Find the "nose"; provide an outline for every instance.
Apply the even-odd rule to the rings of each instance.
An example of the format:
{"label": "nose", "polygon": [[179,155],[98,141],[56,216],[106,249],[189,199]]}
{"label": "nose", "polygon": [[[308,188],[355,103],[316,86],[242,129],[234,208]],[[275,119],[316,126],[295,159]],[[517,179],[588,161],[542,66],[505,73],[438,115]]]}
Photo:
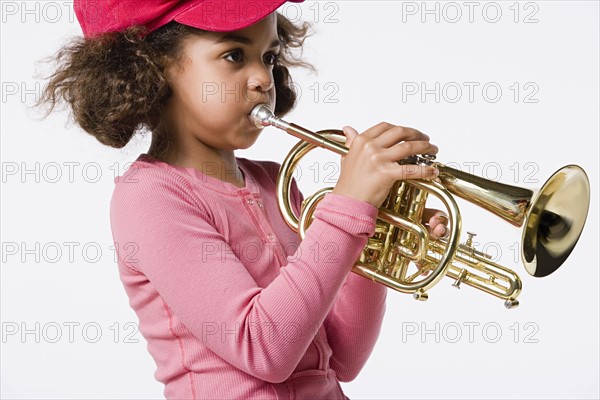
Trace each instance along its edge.
{"label": "nose", "polygon": [[274,81],[272,73],[272,66],[259,62],[253,66],[249,75],[248,82],[248,90],[252,92],[266,93],[271,90],[274,86]]}

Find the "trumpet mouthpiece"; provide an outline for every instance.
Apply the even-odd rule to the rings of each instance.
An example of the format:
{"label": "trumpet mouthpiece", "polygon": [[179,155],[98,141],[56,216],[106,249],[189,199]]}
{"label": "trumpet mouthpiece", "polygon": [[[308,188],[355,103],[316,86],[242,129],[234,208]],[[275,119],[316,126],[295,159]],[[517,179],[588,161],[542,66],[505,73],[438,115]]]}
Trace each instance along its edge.
{"label": "trumpet mouthpiece", "polygon": [[269,106],[263,103],[258,105],[254,107],[249,115],[251,122],[258,128],[260,128],[271,125],[269,121],[274,115]]}

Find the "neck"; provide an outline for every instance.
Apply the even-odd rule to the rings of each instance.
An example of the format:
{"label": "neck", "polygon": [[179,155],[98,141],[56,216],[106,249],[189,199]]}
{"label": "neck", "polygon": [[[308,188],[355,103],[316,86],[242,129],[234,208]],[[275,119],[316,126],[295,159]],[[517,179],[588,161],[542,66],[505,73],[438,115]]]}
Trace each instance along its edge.
{"label": "neck", "polygon": [[223,181],[228,182],[238,187],[245,187],[244,177],[241,171],[238,167],[234,151],[217,149],[200,142],[191,145],[177,146],[177,143],[167,143],[159,138],[166,135],[153,134],[153,139],[150,148],[147,153],[153,157],[169,164],[181,167],[191,167],[207,175]]}

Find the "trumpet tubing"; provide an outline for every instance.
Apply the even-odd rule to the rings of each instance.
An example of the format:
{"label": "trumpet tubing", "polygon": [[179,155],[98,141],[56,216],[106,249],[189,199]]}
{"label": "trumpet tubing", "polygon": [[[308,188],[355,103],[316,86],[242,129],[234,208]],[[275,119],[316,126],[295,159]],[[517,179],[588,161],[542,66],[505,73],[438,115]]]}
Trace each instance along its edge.
{"label": "trumpet tubing", "polygon": [[[439,181],[396,181],[378,212],[375,233],[368,241],[351,271],[402,293],[412,294],[414,299],[422,301],[429,299],[427,291],[438,283],[444,276],[454,280],[453,286],[459,288],[464,284],[504,300],[504,305],[509,309],[517,306],[523,283],[514,271],[491,261],[491,257],[474,248],[472,239],[475,234],[469,232],[467,241],[459,243],[462,228],[461,213],[453,197],[458,196],[491,212],[517,227],[524,226],[522,237],[522,259],[528,274],[539,277],[550,275],[563,264],[575,246],[583,229],[589,206],[589,181],[583,169],[575,165],[565,166],[552,175],[537,193],[527,189],[495,182],[451,168],[435,161],[433,156],[421,155],[398,161],[435,166],[440,172]],[[325,188],[304,199],[299,217],[294,214],[290,202],[290,192],[293,170],[301,159],[314,148],[321,147],[341,155],[347,154],[348,150],[343,144],[345,136],[339,129],[314,132],[276,117],[267,105],[261,104],[252,109],[250,118],[257,127],[273,126],[301,139],[291,150],[282,164],[277,181],[277,195],[279,208],[286,223],[303,238],[311,222],[313,213],[321,199],[334,188]],[[446,207],[449,220],[449,233],[445,239],[430,238],[422,220],[426,202],[430,195],[437,197]]]}

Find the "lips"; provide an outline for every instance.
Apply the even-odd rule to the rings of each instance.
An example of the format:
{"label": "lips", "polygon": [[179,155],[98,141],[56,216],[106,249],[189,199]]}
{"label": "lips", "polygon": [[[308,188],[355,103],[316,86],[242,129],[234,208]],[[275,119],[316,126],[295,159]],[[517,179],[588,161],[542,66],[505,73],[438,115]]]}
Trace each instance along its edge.
{"label": "lips", "polygon": [[253,120],[249,113],[246,118],[250,126],[254,129],[262,130],[265,127],[261,126],[257,126],[253,121]]}
{"label": "lips", "polygon": [[259,101],[255,103],[254,102],[252,107],[248,110],[247,114],[247,118],[252,127],[263,130],[264,126],[260,125],[260,126],[255,123],[253,117],[252,119],[251,114],[255,107],[260,104],[267,104],[272,108],[274,107],[272,106],[270,101]]}
{"label": "lips", "polygon": [[273,105],[272,102],[267,99],[261,99],[258,101],[254,101],[249,109],[247,109],[247,114],[249,115],[256,106],[260,104],[266,104],[270,106],[272,108],[274,107],[274,103]]}

